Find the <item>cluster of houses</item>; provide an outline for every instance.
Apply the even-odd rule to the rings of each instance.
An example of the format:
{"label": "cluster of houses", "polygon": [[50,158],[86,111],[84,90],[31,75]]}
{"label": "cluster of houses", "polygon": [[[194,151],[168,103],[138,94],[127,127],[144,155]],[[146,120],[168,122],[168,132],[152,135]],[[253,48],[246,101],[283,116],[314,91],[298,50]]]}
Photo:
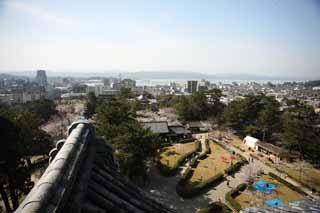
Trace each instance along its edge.
{"label": "cluster of houses", "polygon": [[146,118],[138,119],[142,125],[145,129],[149,129],[154,133],[158,134],[167,141],[171,141],[176,140],[190,138],[194,133],[198,133],[207,132],[212,129],[211,124],[208,122],[201,121],[193,122],[189,122],[184,125],[182,124],[177,120],[168,118],[168,117],[160,115],[154,112],[149,112],[142,115],[148,118]]}

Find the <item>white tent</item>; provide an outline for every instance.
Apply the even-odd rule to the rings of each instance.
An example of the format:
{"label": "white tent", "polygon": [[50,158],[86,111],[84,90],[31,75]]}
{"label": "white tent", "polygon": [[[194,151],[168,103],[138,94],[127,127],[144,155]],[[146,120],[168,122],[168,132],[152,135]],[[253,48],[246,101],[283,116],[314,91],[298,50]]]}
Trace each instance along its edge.
{"label": "white tent", "polygon": [[258,148],[257,144],[259,141],[259,139],[249,136],[246,136],[243,140],[243,142],[244,144],[252,149],[253,149],[257,150]]}

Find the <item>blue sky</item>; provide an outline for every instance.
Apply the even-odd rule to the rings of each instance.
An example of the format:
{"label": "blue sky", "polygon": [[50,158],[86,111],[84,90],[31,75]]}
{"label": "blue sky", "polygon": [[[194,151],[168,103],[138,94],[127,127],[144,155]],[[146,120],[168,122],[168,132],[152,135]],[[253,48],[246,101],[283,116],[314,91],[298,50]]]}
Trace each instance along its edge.
{"label": "blue sky", "polygon": [[314,0],[207,0],[183,0],[179,1],[169,0],[116,0],[112,1],[104,0],[81,1],[45,0],[0,0],[0,70],[32,70],[36,69],[86,71],[122,70],[127,71],[156,70],[167,70],[192,71],[206,73],[240,73],[291,76],[320,76],[320,1]]}

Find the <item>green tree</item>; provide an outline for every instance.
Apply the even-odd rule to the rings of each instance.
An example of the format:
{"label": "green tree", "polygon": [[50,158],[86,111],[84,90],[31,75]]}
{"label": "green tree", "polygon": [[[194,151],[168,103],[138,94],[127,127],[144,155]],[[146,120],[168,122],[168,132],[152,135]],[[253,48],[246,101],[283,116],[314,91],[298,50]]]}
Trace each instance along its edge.
{"label": "green tree", "polygon": [[[5,205],[6,211],[11,212],[18,207],[19,203],[19,192],[28,192],[31,186],[32,186],[30,176],[29,170],[23,162],[21,153],[19,151],[19,134],[20,130],[13,122],[6,118],[0,116],[0,133],[1,137],[0,162],[0,192]],[[9,191],[10,196],[7,195]]]}
{"label": "green tree", "polygon": [[215,118],[216,119],[220,117],[222,113],[224,106],[220,101],[222,94],[221,90],[214,89],[207,92],[198,92],[194,93],[190,96],[185,96],[181,98],[176,105],[176,108],[179,119],[185,121],[189,121],[204,120],[211,119]]}
{"label": "green tree", "polygon": [[271,137],[273,131],[274,131],[279,127],[280,119],[280,105],[273,97],[269,97],[264,95],[249,95],[242,99],[238,99],[233,101],[226,107],[223,115],[225,123],[229,126],[233,128],[243,135],[251,133],[255,135],[259,138],[263,140]]}
{"label": "green tree", "polygon": [[273,132],[278,128],[280,127],[280,103],[277,101],[272,97],[270,97],[264,96],[262,100],[263,106],[261,110],[259,111],[258,116],[258,124],[262,132],[262,139],[264,142],[265,138],[270,138],[272,133]]}
{"label": "green tree", "polygon": [[158,97],[158,100],[161,108],[171,107],[175,107],[175,106],[179,101],[179,97],[174,95],[162,95]]}
{"label": "green tree", "polygon": [[98,134],[115,147],[116,151],[115,153],[120,165],[120,171],[129,178],[134,181],[145,180],[146,174],[146,163],[149,158],[153,156],[159,144],[158,135],[152,134],[149,130],[145,130],[135,118],[136,112],[132,110],[132,107],[126,99],[122,98],[116,98],[105,104],[101,103],[97,109],[97,130]]}
{"label": "green tree", "polygon": [[129,98],[134,98],[135,96],[132,91],[131,88],[127,88],[123,87],[120,89],[120,95],[122,98],[126,98],[131,99]]}
{"label": "green tree", "polygon": [[285,145],[289,150],[295,150],[300,152],[302,158],[305,158],[313,161],[319,163],[320,153],[320,136],[319,132],[316,127],[318,116],[314,112],[313,108],[299,102],[296,102],[296,104],[291,106],[291,108],[283,114],[282,120],[283,130],[283,134]]}

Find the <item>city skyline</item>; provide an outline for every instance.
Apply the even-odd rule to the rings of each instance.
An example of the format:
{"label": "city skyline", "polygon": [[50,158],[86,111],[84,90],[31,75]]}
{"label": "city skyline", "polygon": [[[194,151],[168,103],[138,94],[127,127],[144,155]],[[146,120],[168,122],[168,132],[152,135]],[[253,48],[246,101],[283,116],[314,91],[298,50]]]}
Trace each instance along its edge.
{"label": "city skyline", "polygon": [[233,1],[228,3],[223,1],[202,1],[198,3],[190,1],[160,2],[134,1],[113,1],[103,2],[97,1],[90,4],[83,2],[20,1],[15,0],[0,2],[0,25],[3,26],[0,32],[0,71],[36,70],[41,69],[56,71],[69,70],[80,72],[118,70],[132,72],[144,70],[152,70],[197,72],[209,74],[222,73],[279,76],[299,76],[310,77],[319,76],[320,34],[320,4],[314,1]]}

